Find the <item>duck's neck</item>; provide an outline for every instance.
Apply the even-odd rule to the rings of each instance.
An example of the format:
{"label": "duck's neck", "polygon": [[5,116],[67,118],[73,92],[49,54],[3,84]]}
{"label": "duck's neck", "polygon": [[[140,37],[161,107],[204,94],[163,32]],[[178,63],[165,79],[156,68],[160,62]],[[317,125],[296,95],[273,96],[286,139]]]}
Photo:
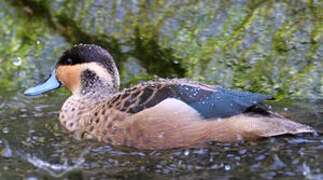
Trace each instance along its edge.
{"label": "duck's neck", "polygon": [[84,124],[88,121],[92,111],[101,104],[105,102],[111,98],[115,93],[111,93],[111,91],[105,88],[93,88],[93,89],[86,91],[80,91],[80,93],[76,93],[71,96],[67,99],[62,107],[59,118],[61,123],[67,130],[76,132],[78,134],[82,133],[82,132],[84,128]]}
{"label": "duck's neck", "polygon": [[63,105],[60,114],[59,119],[62,125],[69,131],[75,132],[77,134],[81,134],[87,121],[88,121],[92,111],[98,106],[105,101],[107,101],[113,95],[105,94],[101,93],[103,92],[98,91],[96,92],[89,92],[85,94],[74,94],[67,99]]}

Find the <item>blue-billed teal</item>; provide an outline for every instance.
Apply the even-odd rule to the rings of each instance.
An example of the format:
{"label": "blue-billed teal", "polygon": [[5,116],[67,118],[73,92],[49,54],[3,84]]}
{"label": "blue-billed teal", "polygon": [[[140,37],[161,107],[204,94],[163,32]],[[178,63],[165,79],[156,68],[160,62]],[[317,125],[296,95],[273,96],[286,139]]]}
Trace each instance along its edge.
{"label": "blue-billed teal", "polygon": [[118,70],[112,56],[104,49],[96,45],[77,45],[63,53],[48,79],[43,83],[25,91],[25,95],[37,95],[50,90],[58,88],[63,85],[73,93],[66,101],[62,107],[59,117],[61,124],[68,130],[83,138],[93,138],[113,145],[133,147],[141,149],[164,149],[184,147],[207,141],[234,142],[245,140],[253,140],[261,138],[286,134],[292,134],[314,132],[312,127],[295,122],[275,113],[266,110],[258,105],[263,100],[271,100],[271,96],[261,94],[228,90],[218,86],[208,85],[184,79],[162,79],[141,83],[119,92],[120,83]]}

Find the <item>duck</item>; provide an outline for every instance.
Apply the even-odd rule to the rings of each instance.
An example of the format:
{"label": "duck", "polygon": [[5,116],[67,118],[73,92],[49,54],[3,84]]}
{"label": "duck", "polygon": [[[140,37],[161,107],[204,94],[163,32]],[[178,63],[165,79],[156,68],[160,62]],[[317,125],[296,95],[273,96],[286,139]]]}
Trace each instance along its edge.
{"label": "duck", "polygon": [[90,44],[78,44],[65,51],[60,57],[48,78],[42,83],[28,89],[23,93],[27,96],[34,96],[64,86],[72,92],[63,105],[59,114],[59,121],[63,127],[80,139],[92,139],[115,146],[152,150],[158,150],[188,147],[209,141],[222,142],[242,142],[249,141],[287,134],[314,133],[315,131],[312,127],[294,121],[288,118],[268,110],[262,105],[262,101],[274,99],[270,96],[258,93],[231,90],[215,85],[209,85],[199,82],[181,78],[169,79],[159,79],[151,81],[138,83],[132,87],[119,91],[120,82],[119,73],[115,61],[108,51],[98,45]]}

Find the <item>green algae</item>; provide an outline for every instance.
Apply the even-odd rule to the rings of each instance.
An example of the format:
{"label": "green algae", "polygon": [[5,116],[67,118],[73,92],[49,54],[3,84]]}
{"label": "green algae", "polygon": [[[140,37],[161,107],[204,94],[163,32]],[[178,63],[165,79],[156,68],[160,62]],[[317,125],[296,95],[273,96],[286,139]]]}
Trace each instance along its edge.
{"label": "green algae", "polygon": [[[12,8],[4,11],[18,12],[17,14],[3,13],[2,18],[2,29],[11,32],[17,32],[16,35],[2,34],[9,42],[1,45],[3,59],[7,59],[0,71],[2,77],[0,81],[3,87],[26,86],[18,82],[10,81],[17,76],[17,71],[24,71],[27,77],[31,77],[30,71],[34,71],[37,60],[29,60],[27,56],[49,54],[47,58],[51,59],[59,57],[59,52],[51,53],[52,49],[46,46],[47,42],[58,36],[63,40],[57,41],[53,45],[63,44],[55,51],[63,51],[66,47],[80,43],[94,43],[100,45],[109,50],[116,60],[118,65],[121,69],[122,78],[127,77],[125,86],[136,83],[140,77],[136,76],[133,80],[123,71],[127,66],[128,59],[135,59],[139,65],[139,69],[144,69],[143,80],[152,79],[156,77],[184,77],[213,84],[219,84],[227,87],[272,94],[280,99],[289,98],[322,98],[322,63],[320,59],[322,55],[322,14],[320,10],[323,4],[318,1],[277,1],[271,2],[262,0],[241,2],[219,1],[196,2],[192,1],[178,1],[174,2],[160,1],[153,3],[138,1],[129,3],[125,1],[112,1],[108,3],[101,3],[95,0],[78,2],[68,1],[48,1],[26,0],[24,1],[4,1],[3,4]],[[22,66],[16,67],[11,64],[18,57],[22,57]],[[35,42],[45,36],[42,45],[38,47],[36,52],[30,51],[36,47]]]}

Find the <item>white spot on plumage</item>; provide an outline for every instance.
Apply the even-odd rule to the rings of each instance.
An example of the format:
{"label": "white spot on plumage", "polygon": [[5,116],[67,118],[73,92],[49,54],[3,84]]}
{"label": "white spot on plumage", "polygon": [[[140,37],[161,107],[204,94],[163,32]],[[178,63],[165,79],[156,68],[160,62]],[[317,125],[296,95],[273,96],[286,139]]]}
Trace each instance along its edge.
{"label": "white spot on plumage", "polygon": [[163,138],[165,133],[164,132],[160,132],[157,137],[159,138]]}
{"label": "white spot on plumage", "polygon": [[220,118],[216,118],[217,121],[222,121],[224,119]]}

